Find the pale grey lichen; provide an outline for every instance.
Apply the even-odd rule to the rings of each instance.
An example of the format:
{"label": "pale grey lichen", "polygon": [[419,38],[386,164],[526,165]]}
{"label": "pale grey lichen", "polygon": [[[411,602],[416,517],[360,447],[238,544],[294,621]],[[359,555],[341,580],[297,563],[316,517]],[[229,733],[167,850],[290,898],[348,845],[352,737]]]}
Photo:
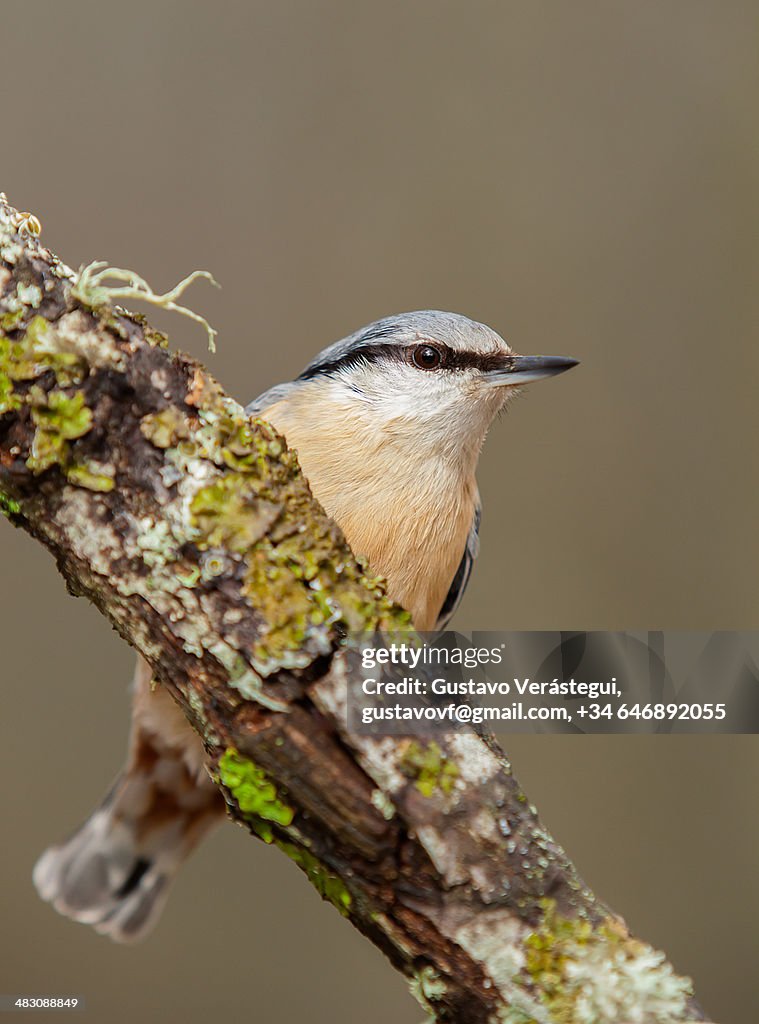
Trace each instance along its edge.
{"label": "pale grey lichen", "polygon": [[169,523],[164,520],[154,521],[147,517],[140,522],[140,527],[136,540],[137,546],[141,550],[144,563],[151,568],[163,567],[170,561],[174,561],[176,557],[176,542]]}
{"label": "pale grey lichen", "polygon": [[258,703],[271,710],[285,712],[289,709],[287,704],[272,697],[265,693],[263,689],[263,678],[246,661],[238,650],[223,641],[215,641],[205,647],[224,667],[228,672],[229,685],[238,691],[245,697]]}
{"label": "pale grey lichen", "polygon": [[373,805],[383,816],[387,820],[391,820],[394,816],[396,812],[394,805],[388,796],[379,789],[372,789],[371,800]]}
{"label": "pale grey lichen", "polygon": [[38,308],[42,300],[42,290],[35,284],[27,284],[19,283],[17,286],[17,292],[18,300],[24,305],[35,309]]}
{"label": "pale grey lichen", "polygon": [[206,715],[202,699],[194,689],[190,688],[187,694],[187,700],[196,721],[199,727],[200,734],[206,745],[210,747],[219,746],[220,740],[211,728]]}
{"label": "pale grey lichen", "polygon": [[455,756],[462,782],[477,785],[483,785],[500,772],[502,767],[501,763],[497,757],[482,741],[481,737],[469,732],[455,732],[448,737],[448,743],[451,753]]}
{"label": "pale grey lichen", "polygon": [[[176,312],[189,318],[203,326],[207,332],[209,349],[215,353],[215,331],[204,317],[176,301],[194,281],[203,278],[220,287],[209,271],[195,270],[166,293],[157,294],[145,280],[134,271],[108,266],[106,261],[96,261],[80,268],[77,280],[72,288],[72,295],[87,306],[97,308],[103,305],[119,303],[121,299],[130,299],[145,302],[168,311]],[[114,285],[104,283],[109,279],[122,283]]]}
{"label": "pale grey lichen", "polygon": [[637,948],[623,947],[613,951],[603,942],[590,942],[567,951],[563,972],[566,986],[566,998],[572,1003],[573,1019],[579,1024],[593,1024],[623,1020],[628,1024],[664,1024],[682,1019],[692,990],[690,979],[677,976],[662,953],[642,944]]}
{"label": "pale grey lichen", "polygon": [[513,1006],[524,1012],[538,1014],[537,1001],[524,991],[524,985],[518,982],[526,964],[526,954],[521,945],[530,930],[509,908],[495,907],[481,910],[451,930],[443,921],[442,926],[450,939],[458,944],[474,960],[480,964],[499,991],[503,992]]}
{"label": "pale grey lichen", "polygon": [[409,981],[409,988],[412,995],[426,1012],[431,1020],[436,1020],[436,1010],[433,1004],[443,999],[447,991],[447,986],[436,970],[429,964],[420,969],[416,970]]}
{"label": "pale grey lichen", "polygon": [[[583,916],[569,918],[557,912],[555,901],[547,899],[541,902],[542,919],[532,931],[514,931],[515,924],[505,920],[488,935],[477,920],[461,933],[461,945],[483,961],[507,1004],[498,1017],[501,1024],[523,1024],[525,1018],[547,1024],[672,1024],[689,1021],[688,1002],[693,990],[689,979],[677,976],[662,954],[629,935],[621,922],[610,917],[595,924]],[[500,931],[500,941],[493,947],[493,939]]]}

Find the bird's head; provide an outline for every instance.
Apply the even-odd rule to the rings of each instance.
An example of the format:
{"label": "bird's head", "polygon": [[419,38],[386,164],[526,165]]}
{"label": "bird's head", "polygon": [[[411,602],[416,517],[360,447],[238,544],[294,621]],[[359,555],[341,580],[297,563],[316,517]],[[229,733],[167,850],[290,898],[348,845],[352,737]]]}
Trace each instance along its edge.
{"label": "bird's head", "polygon": [[350,406],[366,425],[375,428],[394,441],[451,457],[477,453],[492,421],[505,404],[524,385],[556,375],[576,365],[577,361],[564,356],[518,356],[493,329],[458,314],[436,311],[421,311],[392,316],[378,321],[325,349],[303,372],[296,382],[301,386],[318,382],[329,387],[330,400]]}

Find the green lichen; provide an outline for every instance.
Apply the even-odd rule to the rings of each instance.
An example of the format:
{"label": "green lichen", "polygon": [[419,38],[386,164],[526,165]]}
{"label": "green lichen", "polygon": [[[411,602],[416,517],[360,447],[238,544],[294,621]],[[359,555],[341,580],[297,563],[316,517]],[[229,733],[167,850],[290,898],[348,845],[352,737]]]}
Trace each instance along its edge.
{"label": "green lichen", "polygon": [[47,393],[35,385],[29,393],[33,421],[36,427],[31,453],[26,462],[27,467],[37,475],[54,465],[67,466],[70,458],[70,441],[84,436],[91,428],[93,418],[91,409],[86,405],[84,395],[80,390],[71,395],[57,389]]}
{"label": "green lichen", "polygon": [[14,499],[6,495],[0,490],[0,512],[8,518],[19,514],[21,510],[20,504]]}
{"label": "green lichen", "polygon": [[295,811],[280,799],[275,786],[262,769],[249,759],[242,756],[233,748],[228,748],[220,758],[218,768],[220,781],[230,792],[246,820],[250,819],[271,822],[284,826],[291,825]]}
{"label": "green lichen", "polygon": [[388,626],[394,622],[410,624],[410,617],[387,599],[382,581],[362,578],[346,547],[341,548],[341,538],[336,528],[320,509],[314,509],[310,494],[299,476],[287,484],[285,492],[285,513],[248,554],[244,592],[253,606],[262,611],[270,627],[261,645],[266,655],[276,662],[288,652],[299,650],[307,638],[327,637],[332,626],[340,621],[349,633]]}
{"label": "green lichen", "polygon": [[274,841],[274,833],[272,827],[267,822],[260,819],[250,818],[248,823],[252,831],[262,839],[265,843],[270,844]]}
{"label": "green lichen", "polygon": [[176,445],[179,440],[187,438],[189,431],[189,424],[178,408],[170,406],[160,412],[144,416],[140,424],[140,431],[152,444],[161,449],[167,449]]}
{"label": "green lichen", "polygon": [[[53,370],[59,388],[67,387],[82,380],[86,372],[85,364],[80,356],[72,352],[56,351],[50,340],[50,325],[40,316],[35,316],[28,325],[24,334],[20,339],[14,340],[0,333],[0,414],[18,409],[28,401],[34,401],[34,396],[16,385],[34,380],[47,370]],[[6,313],[0,320],[0,332],[11,329],[18,324],[10,324]]]}
{"label": "green lichen", "polygon": [[275,839],[276,845],[305,872],[308,879],[323,899],[331,902],[343,916],[348,917],[353,898],[344,883],[338,876],[330,872],[328,868],[311,853],[303,847],[281,840]]}
{"label": "green lichen", "polygon": [[[274,667],[305,657],[304,664],[316,653],[326,653],[330,646],[330,627],[339,620],[351,631],[410,621],[407,613],[392,608],[380,580],[364,580],[343,543],[337,528],[315,504],[299,471],[294,453],[285,451],[282,440],[266,423],[246,421],[211,389],[202,389],[208,403],[200,412],[207,425],[200,432],[202,445],[218,462],[232,471],[201,488],[190,503],[192,525],[198,535],[194,542],[202,549],[224,547],[244,558],[244,594],[263,621],[260,637],[252,651],[252,661],[265,675]],[[311,654],[303,653],[304,641],[311,641]]]}
{"label": "green lichen", "polygon": [[14,310],[10,310],[0,315],[0,329],[6,332],[16,330],[23,321],[26,311],[22,306]]}
{"label": "green lichen", "polygon": [[283,661],[289,653],[298,651],[309,636],[317,643],[320,635],[323,639],[323,653],[327,653],[327,625],[334,621],[333,611],[310,588],[298,584],[298,577],[286,551],[268,539],[263,539],[248,555],[243,592],[253,606],[262,613],[266,623],[265,634],[256,646],[253,657],[263,666]]}
{"label": "green lichen", "polygon": [[630,937],[622,925],[611,918],[594,927],[588,920],[567,918],[558,913],[555,900],[545,899],[540,902],[543,915],[539,927],[524,939],[525,968],[535,995],[548,1012],[549,1020],[558,1024],[595,1024],[599,1020],[623,1020],[638,1024],[687,1020],[687,1002],[692,993],[691,979],[676,976],[663,954]]}
{"label": "green lichen", "polygon": [[27,326],[24,338],[24,344],[29,351],[35,354],[42,353],[45,349],[45,345],[49,337],[50,326],[47,320],[40,315],[36,315]]}
{"label": "green lichen", "polygon": [[92,461],[76,463],[67,467],[65,471],[68,481],[77,486],[96,492],[106,493],[112,491],[115,485],[112,467]]}
{"label": "green lichen", "polygon": [[280,512],[279,506],[260,500],[255,487],[247,476],[231,473],[200,489],[192,500],[190,509],[194,524],[204,535],[199,547],[225,547],[237,553],[245,553],[265,532]]}
{"label": "green lichen", "polygon": [[[0,336],[0,400],[11,395],[14,383],[31,380],[39,373],[33,359],[29,357],[28,348],[21,341],[13,341],[9,338]],[[19,407],[20,399],[16,394],[13,408]]]}
{"label": "green lichen", "polygon": [[63,319],[56,329],[40,315],[33,318],[27,327],[23,340],[24,347],[35,363],[38,373],[48,368],[54,371],[58,387],[65,387],[82,382],[89,372],[89,367],[85,355],[77,349],[78,339],[63,327]]}
{"label": "green lichen", "polygon": [[19,408],[22,404],[20,398],[14,391],[13,381],[7,375],[0,372],[0,415],[1,415]]}
{"label": "green lichen", "polygon": [[27,326],[23,338],[19,342],[30,369],[27,379],[38,375],[48,368],[54,371],[57,384],[62,387],[81,382],[88,372],[87,362],[82,353],[71,349],[72,340],[64,333],[57,332],[43,316],[35,315]]}
{"label": "green lichen", "polygon": [[547,994],[552,993],[563,984],[563,973],[570,947],[575,951],[593,939],[593,925],[586,919],[572,919],[562,917],[556,913],[555,901],[547,900],[541,904],[544,915],[539,929],[531,933],[524,942],[526,955],[525,966],[533,981]]}
{"label": "green lichen", "polygon": [[413,740],[405,750],[399,766],[402,773],[407,777],[414,780],[416,787],[422,795],[429,798],[438,789],[445,794],[450,794],[454,788],[458,774],[458,766],[446,757],[437,743],[432,741],[425,745]]}
{"label": "green lichen", "polygon": [[303,847],[278,837],[272,828],[272,824],[287,827],[292,823],[295,811],[280,799],[274,785],[263,770],[252,761],[242,756],[233,748],[228,748],[219,760],[218,771],[219,780],[230,792],[251,829],[267,843],[274,843],[304,871],[311,883],[323,898],[333,903],[342,914],[347,916],[351,903],[351,896],[342,880],[331,872],[309,851]]}
{"label": "green lichen", "polygon": [[267,457],[276,457],[284,451],[284,447],[275,440],[261,446],[260,438],[248,422],[236,420],[233,416],[222,417],[218,427],[223,439],[222,458],[225,465],[232,469],[265,471],[265,461]]}

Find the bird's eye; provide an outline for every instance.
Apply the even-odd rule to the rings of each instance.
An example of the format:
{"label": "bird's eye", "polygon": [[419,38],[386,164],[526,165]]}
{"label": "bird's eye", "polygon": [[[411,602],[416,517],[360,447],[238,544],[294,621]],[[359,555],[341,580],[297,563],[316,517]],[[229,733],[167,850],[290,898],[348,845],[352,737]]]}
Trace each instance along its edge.
{"label": "bird's eye", "polygon": [[413,352],[412,357],[414,364],[419,368],[426,370],[432,370],[438,368],[442,362],[442,353],[437,347],[427,344],[416,346]]}

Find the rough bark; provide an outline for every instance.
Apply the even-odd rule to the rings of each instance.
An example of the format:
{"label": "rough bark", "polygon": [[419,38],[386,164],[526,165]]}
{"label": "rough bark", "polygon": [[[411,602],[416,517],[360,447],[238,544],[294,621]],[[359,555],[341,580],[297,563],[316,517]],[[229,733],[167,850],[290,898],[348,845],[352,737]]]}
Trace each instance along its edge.
{"label": "rough bark", "polygon": [[197,362],[172,351],[144,319],[111,304],[114,297],[92,273],[74,274],[39,244],[34,220],[11,209],[0,195],[0,503],[8,518],[50,548],[71,592],[88,597],[150,664],[205,741],[210,772],[223,789],[232,816],[294,858],[315,886],[406,975],[417,998],[439,1021],[557,1022],[650,1024],[706,1019],[693,1001],[689,981],[678,977],[662,955],[630,936],[624,923],[596,900],[541,823],[513,777],[506,756],[492,743],[472,733],[448,736],[433,753],[447,784],[420,786],[413,777],[409,739],[358,737],[345,728],[347,662],[341,641],[346,631],[407,626],[407,616],[388,601],[381,581],[365,576],[339,532],[312,497],[294,456],[268,425],[248,418]]}

